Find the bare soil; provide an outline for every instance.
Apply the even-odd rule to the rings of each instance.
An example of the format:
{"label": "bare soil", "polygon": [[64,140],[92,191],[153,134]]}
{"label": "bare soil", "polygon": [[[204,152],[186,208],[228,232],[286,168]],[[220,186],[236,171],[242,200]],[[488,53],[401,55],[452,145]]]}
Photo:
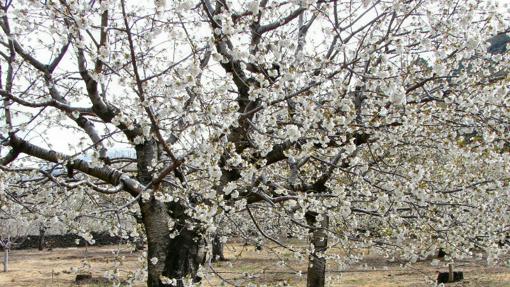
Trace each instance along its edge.
{"label": "bare soil", "polygon": [[[139,260],[140,252],[132,252],[127,246],[103,246],[99,247],[55,249],[51,251],[25,250],[13,250],[10,254],[10,272],[0,274],[0,286],[18,287],[33,286],[75,286],[76,269],[92,273],[93,277],[102,278],[106,271],[116,268],[124,279],[132,272],[142,266]],[[291,252],[269,246],[260,251],[251,246],[244,246],[238,243],[229,243],[225,248],[225,254],[229,261],[212,264],[211,268],[206,268],[202,286],[227,286],[231,284],[239,286],[305,286],[306,274],[306,263],[292,258]],[[433,286],[437,271],[447,272],[446,266],[442,263],[438,266],[432,266],[430,260],[416,263],[409,267],[405,267],[398,263],[391,263],[380,257],[369,255],[361,262],[344,270],[333,264],[328,264],[328,286],[356,287],[363,286],[378,287]],[[447,286],[477,286],[506,287],[510,286],[510,266],[487,266],[483,260],[466,260],[455,264],[455,271],[464,271],[464,281],[457,283],[447,284]],[[89,287],[112,286],[108,283],[97,282],[79,285]],[[113,254],[120,250],[116,258]],[[144,286],[143,282],[134,286]],[[288,265],[283,264],[284,260]]]}

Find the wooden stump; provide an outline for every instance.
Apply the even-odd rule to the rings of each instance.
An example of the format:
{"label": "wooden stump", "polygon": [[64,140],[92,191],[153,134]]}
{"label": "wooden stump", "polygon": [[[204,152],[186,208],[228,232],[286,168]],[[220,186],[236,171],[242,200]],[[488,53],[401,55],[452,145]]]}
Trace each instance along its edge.
{"label": "wooden stump", "polygon": [[457,282],[463,280],[463,272],[454,272],[453,269],[453,264],[449,264],[448,266],[449,268],[449,272],[438,272],[437,280],[437,284]]}

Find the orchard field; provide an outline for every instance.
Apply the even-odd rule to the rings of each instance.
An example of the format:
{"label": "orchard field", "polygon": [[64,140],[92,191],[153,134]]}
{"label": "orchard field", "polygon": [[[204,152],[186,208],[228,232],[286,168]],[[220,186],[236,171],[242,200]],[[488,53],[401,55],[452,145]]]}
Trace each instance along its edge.
{"label": "orchard field", "polygon": [[[207,286],[433,286],[438,272],[453,268],[466,274],[460,283],[447,277],[450,286],[510,286],[510,183],[510,0],[7,0],[0,0],[0,247],[8,252],[0,279],[0,286],[72,286],[77,275],[94,282],[80,282],[85,286],[134,285],[152,287],[183,287],[192,281]],[[80,239],[90,246],[101,246],[95,231],[144,247],[147,253],[131,253],[127,246],[78,248]],[[44,237],[69,234],[79,236],[65,249],[45,250]],[[227,261],[204,266],[223,244],[232,239],[244,238],[225,245]],[[40,251],[21,249],[22,239],[38,234]],[[432,258],[441,250],[449,255],[443,259]]]}
{"label": "orchard field", "polygon": [[[126,275],[141,266],[138,258],[142,252],[133,252],[126,246],[105,246],[101,247],[58,248],[51,251],[23,250],[12,250],[11,269],[8,273],[2,273],[0,277],[0,286],[24,287],[29,286],[85,286],[89,287],[112,286],[112,283],[104,279],[104,273],[117,265],[120,273]],[[245,246],[239,243],[228,243],[225,247],[226,262],[213,263],[206,271],[202,286],[306,286],[306,274],[300,276],[294,271],[306,271],[306,263],[291,259],[290,253],[269,245],[259,252],[252,246]],[[431,260],[422,261],[406,267],[397,262],[391,263],[378,256],[368,254],[363,261],[343,270],[338,266],[330,264],[327,269],[328,286],[348,287],[367,286],[379,287],[432,286],[436,276],[436,271],[447,271],[446,266],[431,266]],[[484,260],[465,260],[457,263],[455,269],[465,271],[465,279],[461,282],[447,284],[447,286],[484,286],[499,287],[510,286],[510,267],[489,267]],[[76,270],[79,266],[89,268],[95,282],[75,284]],[[120,249],[119,257],[124,258],[121,264],[111,255]],[[287,265],[280,264],[278,256],[285,259]],[[144,282],[140,282],[134,286],[145,286]]]}

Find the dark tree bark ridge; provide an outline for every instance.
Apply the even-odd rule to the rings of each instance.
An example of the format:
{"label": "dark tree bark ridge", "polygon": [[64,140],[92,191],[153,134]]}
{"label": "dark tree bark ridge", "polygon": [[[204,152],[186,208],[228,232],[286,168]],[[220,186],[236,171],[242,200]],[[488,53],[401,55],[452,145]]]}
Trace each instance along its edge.
{"label": "dark tree bark ridge", "polygon": [[325,287],[326,269],[326,258],[324,257],[324,253],[327,249],[328,237],[327,230],[329,223],[327,215],[322,215],[322,219],[318,222],[317,219],[318,215],[313,212],[308,212],[306,218],[309,225],[317,228],[315,228],[310,230],[310,242],[313,246],[313,250],[310,255],[307,276],[307,287]]}

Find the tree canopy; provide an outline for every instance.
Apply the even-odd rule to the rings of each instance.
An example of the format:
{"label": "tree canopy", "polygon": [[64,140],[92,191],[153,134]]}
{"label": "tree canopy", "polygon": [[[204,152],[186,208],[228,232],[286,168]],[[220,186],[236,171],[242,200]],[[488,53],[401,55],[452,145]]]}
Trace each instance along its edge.
{"label": "tree canopy", "polygon": [[[253,228],[258,235],[250,237],[258,244],[268,240],[290,250],[278,237],[290,233],[310,240],[310,249],[296,254],[312,262],[309,268],[325,266],[325,257],[346,262],[358,259],[364,249],[373,248],[390,258],[395,256],[413,262],[431,255],[443,247],[452,259],[474,256],[477,249],[485,252],[492,263],[509,249],[496,243],[509,235],[510,105],[507,69],[510,60],[506,48],[509,18],[508,7],[488,1],[431,1],[415,0],[312,1],[156,0],[152,1],[104,0],[1,1],[0,15],[1,97],[1,210],[38,198],[41,205],[36,214],[45,217],[44,207],[74,213],[67,221],[83,215],[135,215],[144,227],[148,242],[147,286],[179,286],[187,277],[197,282],[198,266],[206,264],[203,245],[217,230],[220,215],[231,221],[228,233],[237,236]],[[325,254],[330,245],[346,250],[344,259]],[[77,214],[72,201],[87,197],[88,205]],[[55,205],[59,198],[66,198],[66,204]]]}

